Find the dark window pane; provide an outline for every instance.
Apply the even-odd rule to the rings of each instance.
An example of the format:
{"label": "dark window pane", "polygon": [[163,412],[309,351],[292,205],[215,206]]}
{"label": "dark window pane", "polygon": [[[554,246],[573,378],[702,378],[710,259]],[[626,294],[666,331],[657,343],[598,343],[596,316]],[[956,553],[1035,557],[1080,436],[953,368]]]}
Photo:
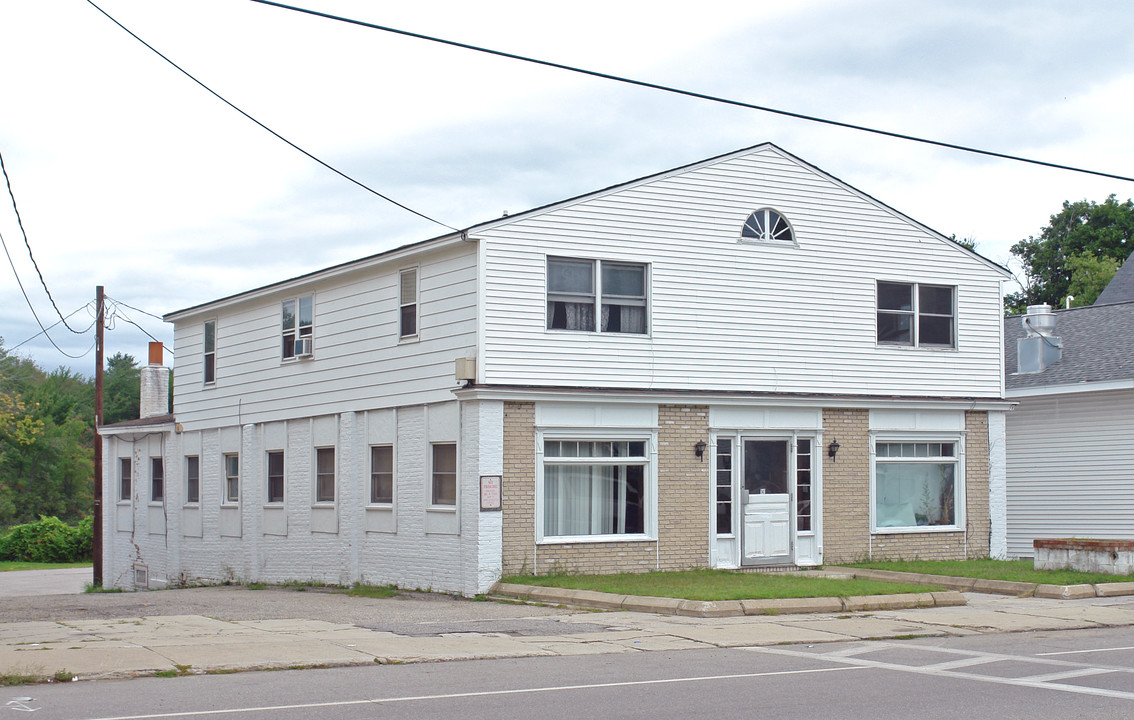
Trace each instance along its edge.
{"label": "dark window pane", "polygon": [[952,317],[924,316],[919,317],[919,345],[932,345],[953,346],[953,341],[952,333],[953,321]]}
{"label": "dark window pane", "polygon": [[187,480],[186,495],[186,501],[189,503],[199,503],[199,458],[196,456],[186,456],[186,476]]}
{"label": "dark window pane", "polygon": [[605,298],[612,295],[627,297],[645,298],[645,265],[626,265],[614,263],[604,262],[602,266],[602,293]]}
{"label": "dark window pane", "polygon": [[275,503],[283,502],[284,498],[284,452],[268,452],[268,503]]}
{"label": "dark window pane", "polygon": [[912,344],[911,323],[911,315],[878,312],[878,341],[882,343],[891,343]]}
{"label": "dark window pane", "polygon": [[912,285],[906,284],[878,282],[878,310],[891,310],[912,311]]}
{"label": "dark window pane", "polygon": [[640,534],[644,532],[644,466],[626,466],[626,504],[624,509],[626,520],[624,525],[626,534]]}
{"label": "dark window pane", "polygon": [[919,312],[937,315],[953,315],[953,287],[919,286]]}
{"label": "dark window pane", "polygon": [[400,311],[400,336],[405,337],[417,334],[417,304],[403,306]]}
{"label": "dark window pane", "polygon": [[728,534],[732,533],[731,520],[731,503],[717,503],[717,513],[716,532],[719,534]]}
{"label": "dark window pane", "polygon": [[204,356],[204,383],[210,383],[215,381],[215,355],[211,353]]}
{"label": "dark window pane", "polygon": [[587,260],[564,259],[548,258],[548,292],[555,293],[594,294],[594,282],[593,261]]}
{"label": "dark window pane", "polygon": [[151,458],[151,500],[156,502],[164,499],[164,473],[163,460],[159,458]]}

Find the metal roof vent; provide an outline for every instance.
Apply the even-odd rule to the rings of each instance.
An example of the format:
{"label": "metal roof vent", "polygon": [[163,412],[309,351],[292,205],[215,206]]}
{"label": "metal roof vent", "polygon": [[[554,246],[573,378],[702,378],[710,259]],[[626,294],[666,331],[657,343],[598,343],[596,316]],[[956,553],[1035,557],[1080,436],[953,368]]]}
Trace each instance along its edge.
{"label": "metal roof vent", "polygon": [[1022,318],[1022,325],[1028,336],[1017,340],[1017,374],[1040,373],[1061,359],[1062,345],[1061,339],[1053,336],[1056,326],[1056,318],[1048,304],[1029,306],[1026,313]]}
{"label": "metal roof vent", "polygon": [[1050,306],[1046,304],[1027,306],[1027,314],[1022,317],[1022,325],[1028,337],[1044,336],[1049,338],[1053,335],[1056,325],[1056,318]]}

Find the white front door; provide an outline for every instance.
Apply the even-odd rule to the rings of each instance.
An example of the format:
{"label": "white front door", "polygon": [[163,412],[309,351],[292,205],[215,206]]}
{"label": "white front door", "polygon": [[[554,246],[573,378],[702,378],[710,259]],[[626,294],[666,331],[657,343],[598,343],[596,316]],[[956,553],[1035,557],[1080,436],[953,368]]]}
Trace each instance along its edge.
{"label": "white front door", "polygon": [[741,565],[788,564],[792,563],[791,520],[791,497],[789,475],[790,444],[788,440],[745,440],[743,442],[741,497],[743,512]]}

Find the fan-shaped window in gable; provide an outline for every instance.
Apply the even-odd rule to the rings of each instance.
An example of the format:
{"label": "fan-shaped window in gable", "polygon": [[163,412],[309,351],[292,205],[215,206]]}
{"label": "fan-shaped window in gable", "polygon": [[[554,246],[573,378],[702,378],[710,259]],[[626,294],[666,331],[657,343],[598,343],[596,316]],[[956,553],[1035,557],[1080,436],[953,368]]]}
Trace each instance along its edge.
{"label": "fan-shaped window in gable", "polygon": [[742,240],[785,243],[795,243],[794,234],[791,226],[785,217],[771,208],[762,208],[752,213],[748,218],[743,227],[741,236]]}

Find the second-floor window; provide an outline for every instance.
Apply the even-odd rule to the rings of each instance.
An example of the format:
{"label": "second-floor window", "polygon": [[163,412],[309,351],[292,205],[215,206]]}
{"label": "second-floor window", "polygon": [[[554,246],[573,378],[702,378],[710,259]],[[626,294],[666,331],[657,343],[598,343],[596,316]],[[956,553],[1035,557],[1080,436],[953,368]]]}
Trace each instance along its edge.
{"label": "second-floor window", "polygon": [[877,339],[880,344],[946,348],[956,347],[956,319],[955,288],[951,286],[926,285],[915,283],[881,282],[877,283]]}
{"label": "second-floor window", "polygon": [[406,338],[417,336],[418,332],[418,293],[417,268],[402,270],[399,275],[399,337]]}
{"label": "second-floor window", "polygon": [[645,264],[583,259],[549,257],[547,269],[547,329],[592,332],[643,334],[648,332],[647,309],[647,273]]}
{"label": "second-floor window", "polygon": [[204,365],[203,369],[204,383],[210,384],[215,382],[216,359],[216,320],[212,320],[204,322]]}
{"label": "second-floor window", "polygon": [[282,358],[287,359],[310,356],[313,352],[313,296],[305,296],[283,301],[281,319],[282,345]]}

